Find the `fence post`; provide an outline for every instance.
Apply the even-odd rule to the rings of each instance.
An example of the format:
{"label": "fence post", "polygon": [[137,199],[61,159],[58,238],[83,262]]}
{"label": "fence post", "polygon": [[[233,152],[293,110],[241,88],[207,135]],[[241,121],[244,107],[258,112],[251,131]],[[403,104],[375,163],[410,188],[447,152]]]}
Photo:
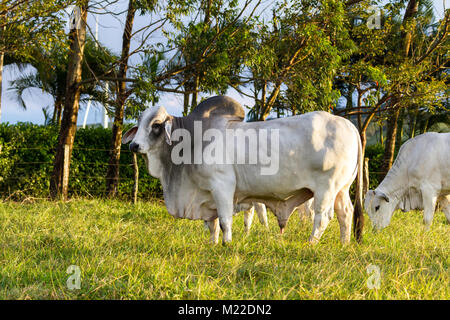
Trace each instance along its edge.
{"label": "fence post", "polygon": [[365,157],[364,160],[364,166],[363,183],[363,195],[365,195],[369,189],[369,158]]}
{"label": "fence post", "polygon": [[133,191],[133,202],[135,205],[137,201],[138,191],[138,184],[139,172],[137,158],[137,154],[133,152],[132,154],[133,166],[133,176],[134,180]]}
{"label": "fence post", "polygon": [[64,151],[63,170],[62,189],[62,194],[63,202],[67,200],[68,187],[69,177],[69,155],[70,147],[67,143],[64,146]]}

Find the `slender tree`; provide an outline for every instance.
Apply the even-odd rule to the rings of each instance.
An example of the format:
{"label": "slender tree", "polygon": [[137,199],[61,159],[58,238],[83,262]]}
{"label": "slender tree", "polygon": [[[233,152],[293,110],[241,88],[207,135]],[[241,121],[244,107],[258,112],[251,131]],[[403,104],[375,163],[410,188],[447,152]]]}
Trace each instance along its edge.
{"label": "slender tree", "polygon": [[[381,171],[379,177],[380,181],[382,180],[391,167],[394,159],[394,156],[400,111],[401,102],[399,97],[395,97],[394,99],[391,99],[391,105],[392,111],[390,111],[388,116],[385,149]],[[405,60],[408,58],[411,46],[415,24],[415,17],[419,8],[419,0],[409,0],[402,22],[403,27],[406,31],[402,31],[403,51],[403,56]]]}
{"label": "slender tree", "polygon": [[[111,197],[116,195],[118,187],[119,169],[119,165],[121,145],[123,126],[125,103],[129,93],[127,93],[126,82],[119,80],[118,82],[117,89],[114,120],[112,130],[112,136],[110,146],[111,150],[106,179],[108,195]],[[117,76],[120,79],[126,78],[128,67],[128,59],[130,51],[130,45],[132,36],[132,32],[136,8],[133,0],[129,0],[128,9],[122,39],[122,51],[120,60],[119,69]]]}
{"label": "slender tree", "polygon": [[50,183],[50,193],[53,198],[62,197],[62,199],[67,199],[68,185],[68,179],[71,157],[75,136],[81,89],[80,85],[81,79],[83,56],[86,38],[86,23],[88,8],[88,0],[84,0],[79,2],[79,16],[75,15],[75,20],[69,34],[70,48],[67,72],[67,79],[64,112],[58,138],[58,143],[56,147],[56,151]]}

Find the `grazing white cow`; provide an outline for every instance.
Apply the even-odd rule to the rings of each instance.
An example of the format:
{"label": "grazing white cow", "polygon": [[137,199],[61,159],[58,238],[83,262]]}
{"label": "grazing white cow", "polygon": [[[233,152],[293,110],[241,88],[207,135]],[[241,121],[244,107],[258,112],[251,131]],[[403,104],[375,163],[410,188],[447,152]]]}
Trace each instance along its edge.
{"label": "grazing white cow", "polygon": [[[245,114],[239,103],[228,97],[218,96],[206,100],[199,104],[190,115],[183,117],[172,117],[163,107],[146,109],[140,117],[138,125],[124,134],[123,143],[131,142],[130,147],[131,151],[145,154],[150,175],[160,179],[168,212],[177,218],[200,219],[208,222],[212,242],[217,243],[219,235],[219,223],[223,233],[223,242],[229,242],[232,238],[231,228],[234,205],[238,203],[264,203],[276,215],[281,231],[285,228],[288,219],[296,207],[314,196],[314,224],[310,242],[318,242],[336,210],[340,226],[342,242],[350,242],[352,214],[355,221],[355,234],[360,241],[363,223],[361,183],[362,175],[361,143],[357,129],[349,120],[323,112],[315,112],[293,117],[256,122],[243,122]],[[212,132],[231,137],[231,141],[237,142],[231,149],[226,147],[224,154],[226,159],[232,159],[237,153],[238,161],[218,163],[207,157],[212,148],[220,145],[221,139],[211,138]],[[255,152],[246,149],[246,139],[251,140],[252,136],[258,137],[258,161],[251,162]],[[358,174],[357,205],[353,215],[353,207],[349,195],[349,189]],[[221,153],[218,147],[214,153]]]}
{"label": "grazing white cow", "polygon": [[[448,196],[442,196],[438,197],[437,202],[436,210],[437,212],[439,207],[442,210],[446,217],[448,222],[450,223],[450,195],[446,195]],[[404,212],[407,212],[413,210],[423,210],[423,206],[422,203],[416,205],[412,207],[407,197],[406,197],[401,201],[400,201],[396,208],[396,210],[398,209]]]}
{"label": "grazing white cow", "polygon": [[388,226],[395,209],[406,211],[417,209],[424,209],[424,223],[427,229],[430,227],[438,198],[449,222],[450,222],[449,202],[450,186],[450,133],[425,133],[407,141],[402,145],[392,167],[378,187],[374,190],[368,190],[365,199],[365,208],[376,229],[380,230]]}

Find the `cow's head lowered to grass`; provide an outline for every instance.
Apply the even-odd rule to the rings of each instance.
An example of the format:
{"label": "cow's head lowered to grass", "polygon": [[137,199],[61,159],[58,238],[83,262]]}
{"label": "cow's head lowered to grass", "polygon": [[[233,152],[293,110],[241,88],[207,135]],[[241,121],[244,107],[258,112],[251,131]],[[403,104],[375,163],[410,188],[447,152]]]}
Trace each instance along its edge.
{"label": "cow's head lowered to grass", "polygon": [[395,207],[395,203],[391,202],[387,195],[381,191],[373,190],[369,190],[366,194],[364,202],[364,206],[376,230],[380,230],[388,226],[392,217]]}

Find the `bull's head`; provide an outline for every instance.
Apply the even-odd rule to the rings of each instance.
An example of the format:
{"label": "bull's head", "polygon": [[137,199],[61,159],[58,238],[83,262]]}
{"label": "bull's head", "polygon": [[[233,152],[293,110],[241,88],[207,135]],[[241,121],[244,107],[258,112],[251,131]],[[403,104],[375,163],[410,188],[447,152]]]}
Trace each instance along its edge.
{"label": "bull's head", "polygon": [[131,142],[129,147],[132,152],[147,154],[146,153],[155,151],[161,148],[164,143],[171,144],[172,121],[173,117],[168,114],[164,107],[157,108],[149,108],[144,111],[138,121],[138,125],[130,129],[123,135],[122,142],[124,144]]}
{"label": "bull's head", "polygon": [[364,206],[376,230],[380,230],[388,226],[395,208],[395,204],[389,200],[388,196],[382,192],[374,190],[369,190],[366,194],[364,204]]}

